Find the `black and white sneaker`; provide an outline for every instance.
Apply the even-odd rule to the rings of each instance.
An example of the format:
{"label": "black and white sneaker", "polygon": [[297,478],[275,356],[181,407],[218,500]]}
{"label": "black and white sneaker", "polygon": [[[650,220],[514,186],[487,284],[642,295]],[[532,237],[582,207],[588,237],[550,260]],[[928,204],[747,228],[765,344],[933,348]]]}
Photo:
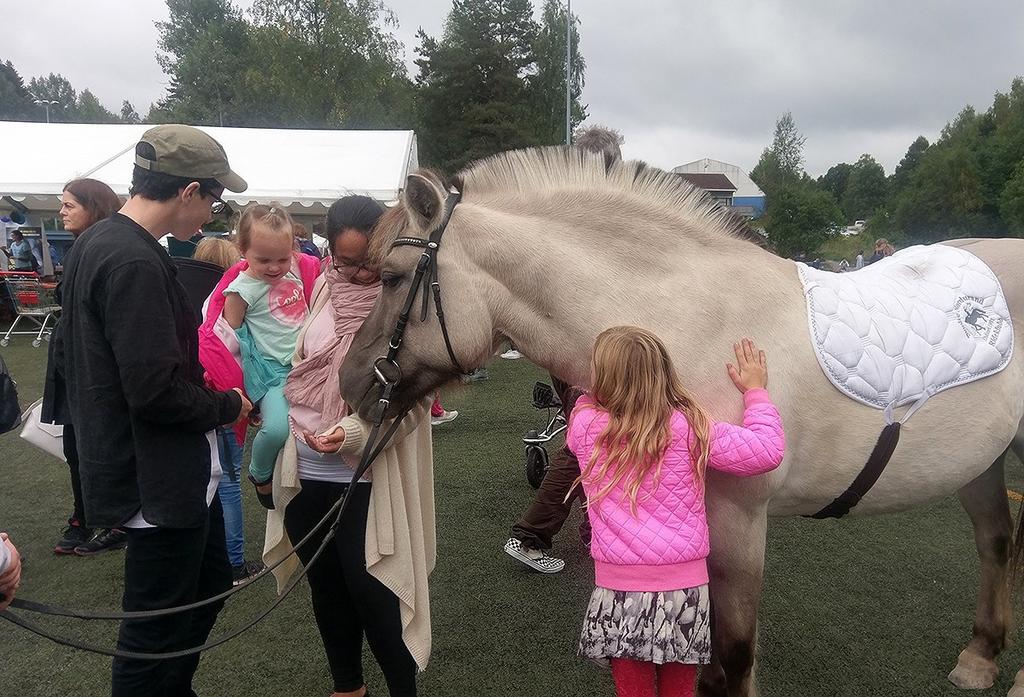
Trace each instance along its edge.
{"label": "black and white sneaker", "polygon": [[553,557],[540,550],[535,550],[525,546],[520,540],[510,537],[504,546],[505,553],[539,572],[551,574],[560,572],[565,566],[564,560]]}
{"label": "black and white sneaker", "polygon": [[83,526],[76,521],[69,524],[62,532],[61,538],[55,546],[54,553],[61,555],[74,555],[76,548],[88,542],[93,537],[94,529]]}
{"label": "black and white sneaker", "polygon": [[232,585],[237,586],[243,583],[262,572],[267,567],[262,562],[254,561],[246,561],[237,566],[232,566],[232,576],[233,578]]}

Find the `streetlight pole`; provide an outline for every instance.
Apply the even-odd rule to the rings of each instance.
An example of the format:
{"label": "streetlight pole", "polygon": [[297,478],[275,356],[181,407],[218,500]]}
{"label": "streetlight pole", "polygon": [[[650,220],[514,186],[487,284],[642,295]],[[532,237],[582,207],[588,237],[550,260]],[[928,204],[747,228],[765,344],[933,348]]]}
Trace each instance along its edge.
{"label": "streetlight pole", "polygon": [[36,105],[42,105],[45,107],[46,119],[46,123],[50,124],[50,114],[49,110],[51,105],[56,105],[61,104],[56,100],[49,100],[41,99],[32,93],[30,92],[30,96],[32,96]]}
{"label": "streetlight pole", "polygon": [[571,95],[572,73],[571,53],[572,49],[571,33],[572,23],[571,0],[567,0],[566,37],[567,46],[566,51],[566,123],[565,142],[567,146],[572,144],[571,121]]}

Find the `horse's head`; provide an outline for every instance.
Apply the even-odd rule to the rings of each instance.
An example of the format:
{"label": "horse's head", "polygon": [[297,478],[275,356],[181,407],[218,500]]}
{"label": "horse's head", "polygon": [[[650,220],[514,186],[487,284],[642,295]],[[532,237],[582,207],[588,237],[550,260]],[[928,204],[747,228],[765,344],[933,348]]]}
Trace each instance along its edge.
{"label": "horse's head", "polygon": [[[444,229],[438,248],[434,250],[444,326],[450,339],[451,354],[446,343],[431,284],[417,281],[417,268],[427,250],[425,242],[444,221],[449,192],[441,178],[431,172],[421,171],[409,176],[399,204],[385,214],[371,236],[370,257],[379,266],[383,289],[378,302],[355,337],[340,373],[342,396],[363,418],[370,418],[378,397],[375,367],[389,380],[396,381],[387,417],[401,413],[442,384],[481,364],[492,350],[494,339],[485,296],[466,270],[471,263],[465,253],[465,232],[469,216],[462,206],[455,207]],[[408,304],[411,293],[415,295],[394,364],[379,359],[386,356],[403,308]]]}

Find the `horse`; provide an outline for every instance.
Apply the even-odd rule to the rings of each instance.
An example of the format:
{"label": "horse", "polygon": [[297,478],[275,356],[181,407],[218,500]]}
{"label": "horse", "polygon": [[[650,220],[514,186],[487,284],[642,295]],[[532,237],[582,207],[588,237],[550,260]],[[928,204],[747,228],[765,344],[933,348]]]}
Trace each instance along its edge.
{"label": "horse", "polygon": [[[843,395],[824,377],[811,344],[803,292],[795,264],[753,244],[724,211],[679,178],[639,162],[612,160],[571,148],[541,148],[499,154],[471,165],[453,181],[462,198],[451,212],[436,254],[436,297],[444,309],[441,325],[417,300],[396,356],[403,376],[390,395],[385,416],[395,416],[461,372],[484,364],[504,341],[510,341],[531,360],[571,384],[588,385],[595,337],[607,327],[628,324],[651,328],[663,338],[684,381],[715,419],[737,423],[743,410],[724,368],[735,340],[748,335],[767,351],[771,391],[786,426],[787,450],[783,464],[769,475],[746,479],[709,471],[706,494],[712,551],[709,560],[713,615],[713,663],[700,672],[699,693],[703,696],[754,697],[756,639],[768,516],[812,515],[828,504],[857,477],[884,423],[880,412]],[[981,572],[972,635],[948,677],[958,688],[990,688],[998,673],[996,657],[1007,644],[1013,622],[1009,579],[1018,553],[1003,472],[1008,450],[1024,456],[1024,358],[1015,354],[1001,372],[935,395],[904,427],[900,443],[877,483],[851,512],[856,516],[902,510],[956,493],[972,523]],[[339,377],[343,397],[367,419],[378,405],[372,368],[385,353],[424,250],[407,242],[438,228],[446,215],[447,187],[439,175],[422,169],[409,175],[399,203],[385,215],[372,236],[371,251],[380,265],[383,294],[355,338]],[[1001,282],[1019,343],[1024,325],[1024,240],[972,239],[945,243],[967,249],[988,264]],[[1024,697],[1024,672],[1021,668],[1009,696]]]}

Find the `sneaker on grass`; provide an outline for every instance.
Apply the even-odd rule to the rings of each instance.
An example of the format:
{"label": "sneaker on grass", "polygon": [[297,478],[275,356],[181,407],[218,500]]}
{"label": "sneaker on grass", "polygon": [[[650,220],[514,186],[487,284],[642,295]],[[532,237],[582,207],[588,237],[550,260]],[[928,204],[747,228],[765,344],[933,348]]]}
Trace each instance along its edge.
{"label": "sneaker on grass", "polygon": [[515,538],[509,538],[504,547],[504,551],[513,558],[542,573],[558,573],[566,566],[564,560],[550,556],[543,551],[531,549]]}
{"label": "sneaker on grass", "polygon": [[54,554],[71,555],[75,554],[75,549],[79,546],[84,544],[90,540],[94,534],[94,530],[76,522],[72,522],[63,530],[61,538],[54,548]]}
{"label": "sneaker on grass", "polygon": [[262,562],[256,561],[246,561],[237,566],[232,566],[232,586],[238,586],[263,571],[267,567]]}
{"label": "sneaker on grass", "polygon": [[127,546],[127,533],[123,530],[115,528],[109,529],[102,529],[91,539],[83,544],[76,547],[74,551],[77,556],[90,556],[104,552],[122,549]]}
{"label": "sneaker on grass", "polygon": [[459,413],[456,409],[451,411],[445,410],[440,416],[431,416],[431,422],[432,426],[436,426],[450,422],[454,420],[458,417]]}
{"label": "sneaker on grass", "polygon": [[503,359],[512,360],[516,360],[522,358],[523,354],[515,348],[512,348],[502,353],[500,357]]}

